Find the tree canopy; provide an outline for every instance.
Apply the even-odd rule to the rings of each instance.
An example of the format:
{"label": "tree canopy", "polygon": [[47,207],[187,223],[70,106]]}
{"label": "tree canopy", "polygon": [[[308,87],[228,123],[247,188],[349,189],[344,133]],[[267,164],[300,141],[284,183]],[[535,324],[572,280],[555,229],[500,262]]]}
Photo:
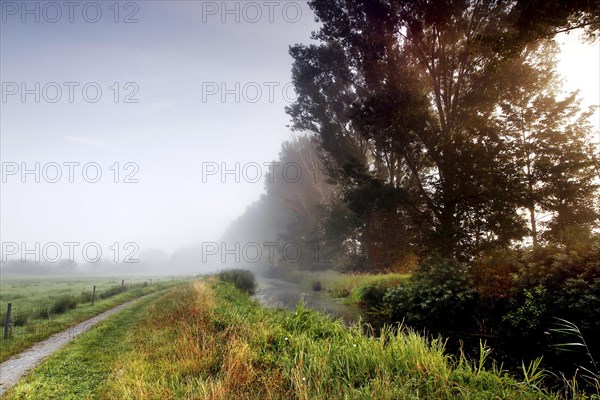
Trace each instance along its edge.
{"label": "tree canopy", "polygon": [[569,225],[591,229],[598,221],[597,187],[593,176],[594,157],[586,111],[580,111],[576,94],[561,96],[553,67],[555,54],[547,34],[583,20],[591,32],[597,25],[586,23],[599,12],[587,3],[541,12],[534,28],[523,23],[533,2],[463,1],[314,0],[309,2],[322,26],[313,36],[320,44],[294,46],[289,50],[294,60],[293,81],[299,97],[288,109],[294,129],[312,134],[318,142],[329,176],[341,186],[344,200],[360,233],[356,235],[372,260],[378,259],[378,249],[396,249],[399,238],[404,251],[429,252],[466,259],[489,249],[509,246],[529,235],[538,240],[537,208],[547,214],[543,223],[550,236],[561,237]]}

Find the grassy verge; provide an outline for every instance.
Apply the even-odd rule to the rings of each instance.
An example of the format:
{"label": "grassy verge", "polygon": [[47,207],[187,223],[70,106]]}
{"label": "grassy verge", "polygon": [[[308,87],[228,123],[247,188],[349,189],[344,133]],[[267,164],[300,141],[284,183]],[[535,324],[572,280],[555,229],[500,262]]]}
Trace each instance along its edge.
{"label": "grassy verge", "polygon": [[161,282],[145,287],[138,287],[126,291],[117,295],[101,300],[96,301],[94,305],[87,303],[77,305],[77,307],[64,313],[53,316],[50,319],[33,321],[23,326],[16,326],[11,328],[10,338],[7,340],[0,339],[0,362],[5,360],[29,347],[35,343],[47,338],[70,327],[132,299],[164,289],[173,285],[171,282]]}
{"label": "grassy verge", "polygon": [[[487,364],[485,355],[478,361],[456,360],[445,355],[443,341],[428,342],[409,330],[385,330],[380,337],[367,337],[357,328],[347,329],[322,314],[299,307],[295,313],[263,308],[233,287],[213,281],[201,281],[172,290],[157,301],[147,302],[118,315],[54,357],[11,391],[9,399],[37,397],[40,392],[43,398],[156,399],[413,399],[559,399],[557,395],[540,390],[540,375],[531,369],[524,383]],[[87,355],[95,353],[105,358],[101,363]],[[100,355],[102,348],[108,348],[107,354]],[[66,359],[69,367],[60,367]]]}
{"label": "grassy verge", "polygon": [[332,297],[342,299],[345,304],[360,304],[364,302],[364,298],[367,291],[372,288],[380,289],[383,291],[388,288],[396,286],[410,277],[410,274],[389,273],[385,274],[345,274],[333,271],[326,271],[322,272],[292,272],[289,278],[309,290],[320,290],[327,291]]}

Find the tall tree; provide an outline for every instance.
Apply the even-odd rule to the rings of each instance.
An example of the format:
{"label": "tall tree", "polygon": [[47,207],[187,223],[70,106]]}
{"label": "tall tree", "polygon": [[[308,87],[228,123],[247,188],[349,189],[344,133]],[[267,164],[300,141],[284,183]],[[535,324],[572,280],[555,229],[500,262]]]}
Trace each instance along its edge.
{"label": "tall tree", "polygon": [[[576,93],[572,93],[559,100],[561,83],[555,69],[558,48],[553,41],[544,41],[527,46],[518,58],[506,66],[504,97],[500,102],[499,118],[504,141],[513,152],[514,162],[517,167],[522,189],[522,203],[528,212],[530,233],[535,248],[543,235],[548,239],[564,241],[567,232],[575,227],[584,232],[590,232],[598,220],[597,190],[594,149],[590,135],[593,130],[589,120],[593,110],[582,111]],[[541,227],[548,228],[542,236]]]}
{"label": "tall tree", "polygon": [[[505,246],[527,233],[521,214],[522,171],[514,166],[514,155],[503,133],[502,118],[497,118],[498,107],[505,98],[507,63],[523,63],[525,59],[519,56],[525,42],[515,35],[517,3],[488,0],[409,1],[405,0],[312,0],[310,4],[323,27],[313,36],[322,44],[293,46],[290,51],[294,59],[293,79],[298,95],[297,101],[288,108],[295,129],[313,132],[319,138],[331,176],[341,184],[347,205],[362,221],[362,239],[365,248],[378,249],[383,242],[368,235],[382,216],[395,227],[392,233],[407,243],[418,243],[422,249],[466,259],[490,247]],[[556,128],[565,126],[563,121],[573,114],[557,113]]]}
{"label": "tall tree", "polygon": [[589,39],[596,37],[600,28],[600,0],[517,0],[511,12],[512,19],[522,43],[531,42],[541,38],[551,39],[556,33],[580,29],[585,29]]}
{"label": "tall tree", "polygon": [[[495,32],[506,14],[504,6],[493,1],[469,2],[432,2],[340,0],[335,2],[316,0],[310,3],[323,27],[314,37],[325,43],[319,46],[295,46],[290,50],[295,62],[293,77],[299,100],[289,108],[295,128],[315,132],[340,171],[337,175],[345,188],[356,193],[361,191],[356,184],[371,185],[373,179],[381,183],[384,190],[370,191],[372,198],[359,204],[373,213],[377,204],[384,204],[399,215],[409,215],[412,226],[408,231],[415,234],[442,254],[463,256],[494,243],[506,243],[520,234],[521,227],[509,197],[504,193],[511,182],[498,173],[500,152],[491,121],[497,87],[490,83],[485,74],[487,66],[495,62],[495,55],[482,38],[488,33]],[[377,199],[378,193],[387,200]]]}
{"label": "tall tree", "polygon": [[[338,196],[339,188],[329,183],[314,141],[304,135],[282,143],[279,159],[271,163],[265,177],[265,193],[260,200],[252,204],[226,231],[222,239],[228,242],[230,248],[238,241],[242,245],[255,242],[261,245],[268,242],[277,243],[274,253],[277,257],[276,264],[280,265],[288,263],[298,268],[313,268],[328,259],[319,253],[322,228],[320,222],[324,208],[329,207]],[[267,253],[272,249],[264,248],[262,262],[266,265]],[[287,247],[290,251],[289,256],[283,253]],[[293,253],[299,250],[299,254]]]}

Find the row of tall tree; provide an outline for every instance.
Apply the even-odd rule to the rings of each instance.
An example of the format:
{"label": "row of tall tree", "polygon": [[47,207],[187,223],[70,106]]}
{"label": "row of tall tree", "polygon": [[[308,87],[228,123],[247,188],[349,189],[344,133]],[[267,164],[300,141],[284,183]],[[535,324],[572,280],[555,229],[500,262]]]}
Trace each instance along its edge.
{"label": "row of tall tree", "polygon": [[292,75],[298,98],[287,110],[294,129],[308,136],[284,145],[279,161],[309,159],[325,172],[326,179],[297,183],[268,180],[263,205],[278,222],[269,224],[272,234],[319,248],[320,259],[357,268],[391,268],[408,263],[413,255],[433,254],[467,260],[492,250],[530,243],[534,247],[546,242],[572,246],[588,237],[598,225],[600,164],[589,110],[582,109],[577,93],[564,93],[556,70],[557,46],[552,39],[557,32],[583,28],[591,41],[598,31],[600,4],[596,0],[567,2],[472,0],[313,0],[309,3],[322,27],[312,35],[318,44],[292,46],[290,52],[294,60]]}

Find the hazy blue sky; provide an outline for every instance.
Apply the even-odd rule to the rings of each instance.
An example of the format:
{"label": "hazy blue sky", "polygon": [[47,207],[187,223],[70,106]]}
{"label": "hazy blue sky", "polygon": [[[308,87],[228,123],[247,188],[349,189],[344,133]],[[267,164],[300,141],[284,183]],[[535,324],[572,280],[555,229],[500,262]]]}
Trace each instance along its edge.
{"label": "hazy blue sky", "polygon": [[[290,138],[284,108],[293,92],[282,90],[290,80],[291,59],[287,52],[289,44],[310,42],[310,32],[317,27],[310,9],[301,2],[256,2],[258,9],[245,2],[225,2],[161,1],[120,2],[118,16],[112,2],[76,2],[72,12],[59,1],[61,16],[49,2],[3,2],[0,48],[3,93],[1,116],[1,157],[5,173],[15,166],[33,168],[40,162],[40,183],[30,173],[22,184],[21,173],[5,176],[1,197],[1,233],[3,242],[96,242],[107,248],[112,243],[136,242],[141,249],[155,247],[171,252],[181,246],[217,238],[230,221],[261,195],[264,183],[236,183],[231,174],[223,184],[218,176],[202,178],[202,162],[226,163],[231,168],[237,163],[255,162],[260,164],[276,159],[282,141]],[[570,88],[583,88],[587,104],[598,103],[599,46],[576,46],[570,42],[561,69],[572,78]],[[222,99],[220,93],[212,94],[223,83],[234,90],[236,82],[247,90],[237,103],[233,93]],[[89,163],[85,178],[92,181],[98,166],[103,173],[98,183],[85,182],[82,166]],[[62,176],[58,183],[47,182],[55,178],[56,164],[60,165]],[[122,182],[130,172],[137,183]],[[73,183],[69,182],[69,164],[74,169]],[[23,88],[31,91],[22,102]],[[94,103],[98,86],[103,93]],[[257,98],[256,87],[262,90],[262,97]],[[121,171],[115,184],[115,170]]]}
{"label": "hazy blue sky", "polygon": [[[20,174],[8,176],[2,190],[2,241],[32,242],[95,241],[105,243],[135,241],[142,247],[158,247],[171,251],[182,245],[216,238],[231,220],[262,193],[263,183],[236,183],[233,175],[227,176],[228,184],[222,184],[216,175],[202,183],[202,162],[226,163],[232,169],[235,162],[267,162],[276,159],[281,141],[289,138],[283,86],[290,81],[291,59],[287,52],[289,44],[309,41],[310,32],[315,26],[313,14],[305,4],[297,3],[284,9],[281,3],[271,6],[273,13],[260,1],[262,18],[254,23],[256,9],[242,9],[244,3],[228,4],[228,10],[239,10],[238,14],[220,13],[221,2],[192,2],[152,1],[137,3],[139,11],[121,2],[120,21],[134,11],[137,23],[115,23],[112,2],[100,3],[103,17],[96,23],[85,21],[95,19],[95,8],[75,8],[72,24],[65,7],[62,19],[55,23],[48,23],[56,16],[55,10],[40,8],[40,23],[27,13],[25,24],[19,15],[3,13],[1,47],[2,82],[27,82],[27,89],[35,89],[35,82],[40,82],[40,102],[36,103],[35,94],[26,95],[24,104],[19,93],[3,98],[1,156],[3,162],[26,162],[31,169],[39,161],[52,181],[56,169],[47,163],[58,162],[64,175],[58,183],[47,183],[43,175],[36,184],[34,175],[27,175],[25,184],[21,183]],[[119,162],[122,175],[134,171],[135,166],[123,167],[126,162],[137,163],[139,183],[114,183],[114,162]],[[104,175],[98,183],[87,183],[82,177],[82,166],[90,162],[98,163]],[[238,104],[234,94],[228,94],[223,103],[220,94],[210,95],[224,81],[229,89],[250,84]],[[64,162],[80,162],[81,166],[73,166],[75,183],[69,183]],[[83,85],[96,82],[102,90],[102,98],[94,104],[96,85],[89,85],[84,99]],[[61,87],[62,97],[55,104],[56,88],[49,82],[55,82]],[[137,90],[137,94],[127,100],[138,99],[138,103],[124,103],[125,97]],[[118,103],[114,102],[116,81],[120,90]],[[262,89],[262,97],[254,103],[258,88]],[[73,87],[73,103],[69,98],[69,86]],[[92,180],[96,170],[92,168],[87,170]]]}

